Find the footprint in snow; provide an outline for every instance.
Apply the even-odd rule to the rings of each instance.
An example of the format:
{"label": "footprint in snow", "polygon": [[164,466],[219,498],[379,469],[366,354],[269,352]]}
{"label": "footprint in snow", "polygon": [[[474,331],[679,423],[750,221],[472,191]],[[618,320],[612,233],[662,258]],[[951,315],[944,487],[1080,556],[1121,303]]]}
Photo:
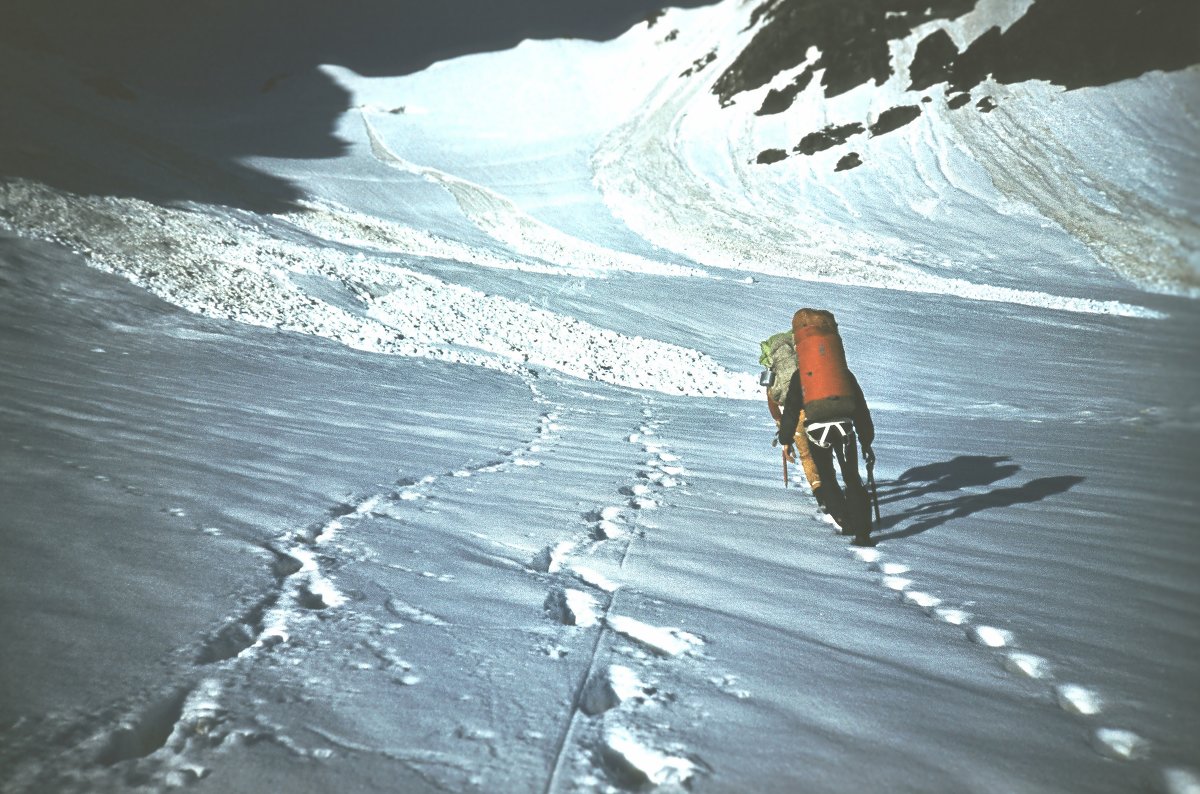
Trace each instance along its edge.
{"label": "footprint in snow", "polygon": [[592,521],[606,520],[612,521],[618,518],[623,511],[623,507],[613,505],[603,507],[598,510],[589,512],[584,515],[585,520]]}
{"label": "footprint in snow", "polygon": [[933,610],[941,604],[941,600],[933,595],[920,591],[906,590],[901,593],[901,599],[904,604],[915,606],[921,609],[928,615],[933,615]]}
{"label": "footprint in snow", "polygon": [[1006,656],[1004,662],[1005,669],[1012,673],[1033,679],[1044,679],[1050,675],[1049,664],[1046,660],[1033,654],[1013,651]]}
{"label": "footprint in snow", "polygon": [[852,547],[849,553],[860,561],[865,563],[872,564],[878,562],[882,557],[882,553],[876,548],[868,548]]}
{"label": "footprint in snow", "polygon": [[614,726],[605,731],[600,755],[607,767],[623,782],[636,788],[669,784],[684,787],[697,771],[697,765],[687,758],[677,755],[671,755],[655,749],[637,738],[626,727]]}
{"label": "footprint in snow", "polygon": [[704,641],[697,635],[675,628],[653,626],[626,616],[612,616],[607,619],[608,626],[618,633],[638,643],[661,656],[676,656],[704,645]]}
{"label": "footprint in snow", "polygon": [[627,702],[641,703],[654,694],[655,689],[644,684],[631,669],[622,665],[612,664],[592,676],[585,685],[580,704],[584,713],[593,716],[617,707]]}
{"label": "footprint in snow", "polygon": [[1163,775],[1164,791],[1168,794],[1200,794],[1200,774],[1193,770],[1181,767],[1175,767],[1164,770]]}
{"label": "footprint in snow", "polygon": [[933,611],[934,616],[943,621],[952,625],[961,626],[966,625],[972,617],[971,613],[958,608],[948,607],[936,607]]}
{"label": "footprint in snow", "polygon": [[896,576],[907,573],[911,570],[909,566],[901,563],[884,562],[881,558],[877,557],[868,564],[869,570],[879,572],[885,575]]}
{"label": "footprint in snow", "polygon": [[668,476],[676,477],[686,474],[685,468],[681,466],[668,464],[656,459],[647,460],[644,465],[650,469],[657,470]]}
{"label": "footprint in snow", "polygon": [[619,524],[610,520],[602,519],[593,524],[593,537],[597,540],[609,540],[619,538],[626,534],[626,529]]}
{"label": "footprint in snow", "polygon": [[568,588],[556,588],[547,595],[543,607],[548,616],[564,625],[571,625],[585,628],[595,626],[600,622],[599,607],[595,597],[584,591]]}
{"label": "footprint in snow", "polygon": [[565,560],[576,545],[571,541],[561,541],[556,544],[547,546],[537,553],[530,561],[530,568],[544,573],[554,573],[560,570]]}
{"label": "footprint in snow", "polygon": [[617,522],[625,507],[612,505],[604,507],[598,510],[584,514],[584,519],[592,524],[592,536],[598,540],[606,540],[620,537],[626,534],[625,528]]}
{"label": "footprint in snow", "polygon": [[612,593],[619,589],[620,585],[613,582],[599,572],[587,567],[581,566],[573,566],[571,572],[581,581],[606,593]]}
{"label": "footprint in snow", "polygon": [[1098,694],[1092,690],[1077,684],[1063,684],[1055,688],[1056,698],[1061,708],[1070,713],[1085,716],[1090,716],[1100,713],[1102,709],[1102,701]]}
{"label": "footprint in snow", "polygon": [[1006,630],[995,627],[983,625],[967,626],[965,633],[972,642],[991,648],[1001,648],[1011,645],[1014,639],[1012,633]]}
{"label": "footprint in snow", "polygon": [[1150,750],[1149,742],[1134,732],[1129,730],[1114,728],[1099,728],[1093,733],[1092,742],[1093,748],[1103,756],[1116,760],[1132,760],[1148,757]]}

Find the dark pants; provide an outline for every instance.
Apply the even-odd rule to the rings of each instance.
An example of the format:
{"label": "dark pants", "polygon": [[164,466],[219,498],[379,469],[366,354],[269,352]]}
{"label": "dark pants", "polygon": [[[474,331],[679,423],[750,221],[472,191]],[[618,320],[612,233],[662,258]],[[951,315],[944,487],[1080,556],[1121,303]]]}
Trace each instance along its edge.
{"label": "dark pants", "polygon": [[[871,512],[869,495],[862,482],[858,466],[857,438],[852,430],[846,435],[830,434],[831,447],[821,447],[815,444],[810,445],[811,454],[820,476],[820,501],[846,533],[864,537],[871,532]],[[845,488],[839,487],[834,467],[835,456],[841,472]]]}

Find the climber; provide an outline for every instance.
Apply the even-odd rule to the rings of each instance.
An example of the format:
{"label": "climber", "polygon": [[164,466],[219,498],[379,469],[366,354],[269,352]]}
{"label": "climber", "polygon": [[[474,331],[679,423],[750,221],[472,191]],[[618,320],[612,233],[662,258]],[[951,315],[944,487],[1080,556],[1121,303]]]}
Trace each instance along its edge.
{"label": "climber", "polygon": [[[871,545],[871,499],[858,470],[857,452],[860,439],[869,473],[873,468],[875,459],[871,446],[874,439],[874,425],[861,387],[846,365],[844,351],[833,314],[825,310],[801,309],[793,316],[792,333],[776,334],[762,344],[762,361],[770,370],[767,398],[769,407],[778,424],[778,443],[783,446],[786,459],[795,463],[798,455],[819,506],[831,516],[845,534],[853,535],[855,545]],[[833,461],[836,457],[845,489],[839,486]]]}

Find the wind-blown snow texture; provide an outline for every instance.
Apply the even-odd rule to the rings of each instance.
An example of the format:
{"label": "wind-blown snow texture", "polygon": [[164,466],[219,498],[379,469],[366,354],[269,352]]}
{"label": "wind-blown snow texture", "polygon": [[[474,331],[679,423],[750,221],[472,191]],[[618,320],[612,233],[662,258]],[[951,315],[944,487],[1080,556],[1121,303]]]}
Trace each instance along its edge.
{"label": "wind-blown snow texture", "polygon": [[[602,13],[563,3],[450,3],[416,20],[398,4],[215,3],[203,13],[123,0],[100,12],[68,3],[13,3],[0,30],[0,395],[0,542],[0,790],[9,791],[613,791],[1200,792],[1200,540],[1195,483],[1200,435],[1199,57],[1194,3],[1013,0],[727,2],[648,14],[632,0]],[[854,550],[834,533],[803,486],[784,490],[755,371],[759,340],[782,329],[801,305],[833,309],[878,426],[879,546]]]}

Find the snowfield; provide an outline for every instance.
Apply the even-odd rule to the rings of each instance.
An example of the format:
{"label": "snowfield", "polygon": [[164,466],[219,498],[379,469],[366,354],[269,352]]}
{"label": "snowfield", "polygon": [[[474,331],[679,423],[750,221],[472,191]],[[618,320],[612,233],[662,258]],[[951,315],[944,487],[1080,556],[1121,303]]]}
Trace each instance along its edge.
{"label": "snowfield", "polygon": [[[172,12],[125,0],[104,11],[16,2],[0,25],[0,356],[0,538],[0,792],[194,791],[611,792],[1200,792],[1200,458],[1200,151],[1200,58],[1188,3],[1115,3],[1079,24],[1080,0],[937,0],[926,7],[880,0],[846,16],[838,3],[733,1],[653,12],[630,0],[600,12],[558,4],[449,4],[420,18],[379,1],[336,11],[303,1],[283,14],[268,1]],[[875,548],[852,548],[819,511],[797,472],[786,490],[757,374],[758,346],[803,306],[831,308],[876,420],[880,521]]]}

